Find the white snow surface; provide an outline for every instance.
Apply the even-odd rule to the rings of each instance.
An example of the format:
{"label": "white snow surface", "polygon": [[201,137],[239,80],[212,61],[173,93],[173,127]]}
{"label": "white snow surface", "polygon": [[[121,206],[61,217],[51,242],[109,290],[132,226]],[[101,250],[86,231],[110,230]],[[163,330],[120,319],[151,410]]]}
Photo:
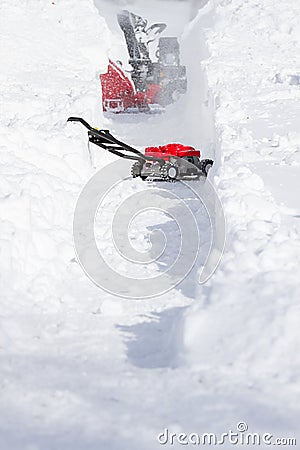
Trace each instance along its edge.
{"label": "white snow surface", "polygon": [[[161,447],[156,436],[166,428],[175,433],[225,433],[244,420],[252,432],[271,433],[278,437],[298,437],[300,384],[299,329],[299,269],[300,257],[299,228],[300,148],[299,120],[299,0],[274,1],[210,0],[191,21],[197,2],[153,1],[118,2],[154,22],[165,21],[181,41],[183,63],[187,65],[189,88],[187,95],[168,108],[163,116],[144,115],[103,117],[98,75],[105,70],[108,56],[125,55],[123,37],[115,22],[116,4],[102,0],[76,2],[69,0],[2,0],[0,7],[1,41],[0,106],[1,149],[0,210],[1,300],[0,323],[0,449],[27,450],[69,449],[152,450]],[[197,267],[179,287],[158,298],[136,301],[114,297],[93,285],[76,261],[72,235],[72,220],[77,197],[95,169],[90,166],[84,128],[65,122],[70,115],[83,117],[94,125],[107,128],[130,144],[141,147],[177,141],[201,147],[205,156],[214,158],[216,163],[211,175],[224,206],[227,224],[227,243],[221,265],[209,282],[201,286],[197,283]],[[143,219],[131,231],[139,248],[147,246],[147,227],[165,222],[158,214]],[[96,231],[111,263],[121,264],[111,253],[107,223],[99,223]],[[208,222],[204,209],[190,201],[206,246]],[[116,195],[116,204],[125,196],[148,187],[138,180],[132,180],[123,192]],[[115,159],[94,150],[94,165],[99,169]],[[113,216],[113,200],[108,199],[105,220]],[[180,186],[173,184],[166,188],[181,194]],[[149,267],[149,276],[155,274],[160,267]],[[178,443],[168,448],[182,448]]]}
{"label": "white snow surface", "polygon": [[299,209],[300,169],[299,164],[300,136],[299,132],[300,94],[299,85],[291,83],[291,79],[296,79],[300,69],[299,49],[300,45],[299,1],[275,2],[266,0],[255,2],[234,0],[215,3],[214,28],[207,31],[206,36],[210,56],[205,62],[209,86],[215,97],[216,111],[216,124],[220,145],[221,166],[215,180],[225,211],[227,222],[227,244],[220,268],[199,294],[199,298],[185,312],[182,323],[182,359],[190,368],[216,380],[218,392],[215,402],[227,404],[229,392],[232,398],[231,413],[237,419],[242,416],[257,431],[267,429],[275,434],[281,430],[291,434],[298,433],[299,413],[299,391],[300,359],[297,350],[300,344],[299,323],[300,316],[299,297],[300,238]]}

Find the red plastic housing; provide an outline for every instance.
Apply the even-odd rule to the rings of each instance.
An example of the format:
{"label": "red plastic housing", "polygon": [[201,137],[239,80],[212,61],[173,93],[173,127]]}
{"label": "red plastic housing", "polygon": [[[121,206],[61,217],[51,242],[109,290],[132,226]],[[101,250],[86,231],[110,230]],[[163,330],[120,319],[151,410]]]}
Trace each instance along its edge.
{"label": "red plastic housing", "polygon": [[150,104],[156,103],[156,97],[160,89],[159,85],[149,85],[147,92],[136,92],[133,84],[122,69],[117,64],[110,60],[109,61],[108,69],[105,74],[101,74],[100,78],[102,89],[102,96],[103,110],[106,111],[123,112],[131,108],[137,108],[141,109],[146,107]]}
{"label": "red plastic housing", "polygon": [[145,148],[145,154],[149,156],[157,156],[157,154],[159,154],[163,157],[164,156],[176,156],[182,158],[182,157],[195,156],[200,157],[200,151],[191,146],[186,146],[182,144],[174,143],[170,144],[168,144],[163,146],[155,147],[149,147]]}

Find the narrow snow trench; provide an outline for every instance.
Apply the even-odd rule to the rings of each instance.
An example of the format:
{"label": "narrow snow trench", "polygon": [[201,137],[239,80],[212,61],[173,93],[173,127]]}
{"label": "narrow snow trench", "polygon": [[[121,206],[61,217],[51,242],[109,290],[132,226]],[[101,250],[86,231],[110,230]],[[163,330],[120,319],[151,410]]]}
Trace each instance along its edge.
{"label": "narrow snow trench", "polygon": [[[135,147],[140,147],[142,151],[147,146],[155,146],[175,142],[191,145],[201,150],[202,158],[211,158],[216,161],[216,136],[214,122],[214,108],[213,99],[209,92],[206,76],[202,63],[208,56],[203,30],[203,26],[210,26],[211,17],[209,8],[206,12],[202,7],[195,16],[195,3],[169,2],[154,1],[151,5],[143,2],[137,2],[127,7],[133,12],[140,15],[148,20],[148,24],[159,22],[164,22],[168,25],[164,35],[178,37],[181,48],[181,63],[187,67],[188,91],[178,101],[167,107],[164,114],[107,114],[104,119],[104,127],[108,129],[122,140]],[[171,295],[180,298],[179,305],[184,306],[195,298],[197,289],[199,288],[197,272],[205,260],[209,249],[211,234],[209,219],[205,207],[191,191],[187,194],[179,183],[167,186],[165,183],[159,187],[180,198],[184,197],[195,218],[202,241],[200,255],[191,272]],[[99,12],[105,19],[111,30],[111,44],[108,56],[115,60],[121,58],[125,68],[128,60],[127,50],[122,31],[118,27],[116,16],[119,9],[114,4],[101,0],[94,0]],[[104,235],[109,235],[108,217],[105,224],[98,222],[98,242],[102,249],[110,252],[109,242],[100,237]],[[148,193],[153,187],[152,183],[143,183],[139,180],[132,180],[126,187],[128,195],[142,189]],[[153,223],[145,221],[141,224],[151,232],[158,224],[161,231],[170,235],[171,228],[161,223],[156,223],[156,218],[152,215]],[[109,264],[115,265],[117,271],[124,265],[116,253],[112,256],[108,256]],[[174,238],[176,234],[172,231],[170,248],[172,256],[182,244]],[[160,301],[154,300],[138,311],[152,311],[158,307]],[[174,299],[170,302],[170,294],[160,299],[165,308],[174,305]],[[98,163],[103,165],[101,152],[94,151],[96,168]],[[121,198],[121,194],[117,193],[108,201],[112,204],[116,204],[116,197]],[[170,203],[169,212],[173,212],[174,206]],[[164,263],[171,263],[168,255]],[[125,264],[124,272],[128,271],[128,276],[130,271]],[[163,267],[155,267],[160,271]],[[205,2],[197,3],[203,6]],[[126,4],[121,6],[126,9]]]}
{"label": "narrow snow trench", "polygon": [[[177,389],[182,389],[184,375],[177,365],[177,329],[183,310],[197,298],[199,265],[207,255],[210,242],[209,218],[203,204],[190,193],[187,199],[180,182],[161,187],[171,194],[184,197],[196,220],[205,255],[201,254],[198,262],[182,283],[168,293],[150,300],[130,301],[105,295],[102,302],[101,311],[104,316],[109,316],[115,327],[114,339],[108,336],[108,347],[119,340],[119,353],[114,349],[110,349],[114,368],[118,367],[118,373],[111,373],[111,377],[117,380],[121,372],[133,374],[138,392],[133,386],[129,375],[123,379],[123,387],[116,389],[114,396],[123,397],[118,410],[119,417],[125,415],[128,404],[128,395],[134,395],[131,401],[136,405],[130,409],[136,409],[134,416],[140,410],[143,423],[138,419],[140,429],[145,431],[149,426],[149,417],[147,409],[142,412],[139,402],[140,395],[145,399],[145,406],[150,401],[156,410],[155,428],[162,422],[162,416],[167,415],[168,420],[182,420],[188,416],[186,412],[181,417],[173,403],[176,399],[174,394]],[[164,114],[139,114],[107,115],[104,119],[104,126],[126,143],[142,149],[148,146],[177,142],[193,146],[201,150],[202,157],[216,159],[216,135],[214,121],[214,108],[213,99],[209,92],[206,76],[202,63],[208,56],[203,30],[203,26],[210,26],[211,19],[209,10],[204,14],[201,10],[195,15],[196,5],[204,6],[205,2],[195,3],[162,1],[142,2],[121,6],[148,19],[148,23],[167,22],[166,36],[178,36],[181,48],[181,63],[187,66],[188,92],[175,103],[167,107]],[[128,58],[123,35],[118,26],[116,18],[117,8],[113,3],[100,0],[94,0],[100,15],[104,16],[112,34],[109,58],[122,60],[126,65]],[[171,247],[177,250],[179,246],[175,231],[169,223],[150,223],[145,219],[142,225],[145,229],[155,229],[156,225],[171,238]],[[109,211],[105,211],[106,224],[99,225],[99,246],[104,250],[110,246],[103,236],[109,236]],[[140,189],[151,189],[153,184],[139,180],[130,180],[123,189],[133,194]],[[121,191],[108,198],[107,204],[116,206],[123,197]],[[146,439],[140,447],[153,449],[153,435],[150,440]],[[165,407],[161,408],[160,399],[163,391],[168,397]],[[178,367],[177,372],[169,380],[168,369]],[[112,266],[118,259],[108,255],[108,261]],[[127,269],[121,260],[117,266],[121,271]],[[152,222],[156,220],[156,216],[151,213]],[[96,159],[101,164],[99,153]]]}
{"label": "narrow snow trench", "polygon": [[[214,108],[213,99],[209,92],[206,76],[202,63],[208,56],[204,35],[202,28],[210,25],[211,16],[208,9],[205,15],[202,9],[195,14],[196,5],[205,6],[206,2],[202,1],[192,3],[155,1],[150,4],[141,1],[127,6],[121,6],[147,19],[149,23],[164,22],[168,25],[164,35],[178,37],[181,48],[181,63],[187,67],[188,92],[175,103],[167,107],[164,114],[135,114],[105,115],[104,126],[121,139],[133,146],[142,148],[176,142],[191,145],[201,150],[202,157],[216,159],[216,135],[214,121]],[[157,298],[132,303],[124,299],[117,299],[106,296],[102,310],[111,315],[123,313],[121,330],[136,340],[132,358],[132,346],[128,345],[127,354],[131,363],[138,367],[166,367],[176,364],[176,343],[167,346],[168,339],[175,335],[171,330],[179,317],[179,313],[197,297],[199,265],[205,261],[210,243],[210,229],[209,218],[203,204],[191,193],[187,194],[179,183],[167,185],[162,186],[168,194],[183,197],[194,216],[201,236],[203,250],[193,269],[179,286],[168,293]],[[100,14],[104,17],[112,33],[109,58],[120,59],[126,65],[128,57],[122,32],[118,26],[116,16],[118,9],[115,4],[101,0],[94,0]],[[142,227],[151,231],[157,226],[171,238],[171,255],[178,250],[179,245],[176,233],[170,224],[155,222],[157,216],[151,214],[152,222],[146,219],[142,222]],[[109,215],[114,211],[105,211],[105,223],[98,223],[98,246],[104,251],[109,248],[110,231],[110,222]],[[153,189],[153,183],[144,183],[140,180],[131,180],[126,186],[127,194],[135,194],[138,189]],[[108,263],[131,276],[130,271],[119,258],[108,254]],[[122,192],[117,192],[109,197],[107,202],[116,206],[123,201]],[[95,161],[101,163],[101,156],[95,152]],[[144,317],[149,314],[154,325],[148,327],[149,318]],[[177,209],[170,206],[170,212]],[[145,338],[147,342],[146,348],[144,344]],[[107,240],[102,236],[109,236]],[[136,327],[139,323],[138,333]]]}
{"label": "narrow snow trench", "polygon": [[[182,311],[197,298],[197,265],[179,286],[158,298],[136,301],[115,297],[99,289],[87,278],[74,258],[71,227],[75,198],[89,175],[88,157],[80,155],[83,147],[78,147],[85,130],[64,123],[68,115],[92,113],[93,103],[98,103],[94,116],[99,116],[98,81],[94,78],[94,56],[99,52],[95,40],[120,58],[125,47],[115,19],[115,8],[111,1],[95,0],[101,17],[105,17],[112,33],[111,46],[106,44],[106,27],[102,20],[95,20],[95,11],[89,2],[76,2],[76,8],[66,2],[49,2],[48,8],[29,2],[33,7],[25,11],[15,2],[6,2],[9,9],[7,28],[19,30],[17,38],[12,37],[8,55],[18,55],[10,60],[14,71],[8,74],[5,96],[9,98],[9,120],[3,122],[3,129],[8,136],[8,146],[4,153],[4,171],[9,173],[9,183],[5,188],[5,199],[11,207],[4,232],[17,243],[3,266],[16,285],[16,295],[8,294],[2,309],[5,322],[1,330],[1,404],[4,412],[0,448],[19,450],[39,449],[92,450],[151,450],[162,448],[156,438],[168,425],[184,430],[198,425],[196,413],[199,401],[198,395],[201,379],[186,366],[180,366],[177,359],[180,337],[179,323]],[[166,21],[170,35],[177,35],[181,38],[182,63],[187,65],[188,93],[162,115],[131,115],[107,117],[103,125],[129,144],[142,147],[177,141],[200,148],[204,157],[214,157],[215,139],[213,111],[201,62],[206,57],[205,44],[199,30],[202,17],[195,17],[190,23],[192,12],[185,2],[142,1],[128,4],[128,8],[154,22]],[[209,245],[208,220],[201,202],[190,195],[186,200],[195,217],[204,247]],[[180,246],[177,229],[155,216],[154,223],[142,222],[144,229],[158,226],[171,238],[170,257]],[[179,183],[164,185],[167,203],[174,192],[180,198],[186,194]],[[130,194],[143,188],[147,191],[152,185],[131,179],[123,188]],[[98,230],[100,243],[109,250],[112,240],[105,226]],[[75,50],[74,40],[93,63],[85,72],[85,61]],[[122,196],[123,191],[106,203],[108,216]],[[141,232],[134,237],[143,250],[144,236]],[[211,418],[211,407],[203,405],[202,414]],[[99,167],[110,160],[99,153]],[[41,52],[40,41],[49,44],[49,50]],[[34,58],[22,61],[29,49]],[[21,97],[22,109],[15,107]],[[171,205],[171,213],[177,208]]]}
{"label": "narrow snow trench", "polygon": [[[155,1],[150,3],[141,1],[127,6],[128,9],[148,19],[148,23],[163,22],[168,24],[163,36],[178,36],[181,47],[181,63],[187,66],[188,91],[186,95],[181,97],[178,102],[167,107],[165,113],[156,115],[138,114],[114,115],[106,119],[106,125],[118,135],[131,144],[141,146],[160,145],[171,142],[180,142],[200,148],[204,157],[214,157],[215,138],[213,106],[209,95],[206,76],[201,64],[202,60],[208,56],[200,22],[202,18],[200,13],[190,22],[191,17],[195,12],[196,5],[184,2],[167,2]],[[128,57],[123,35],[117,24],[116,15],[118,8],[110,3],[102,0],[94,0],[99,12],[104,16],[113,33],[111,53],[112,58],[122,59],[123,64],[127,64]],[[203,5],[203,1],[198,4]]]}
{"label": "narrow snow trench", "polygon": [[[179,332],[178,328],[183,310],[191,305],[197,297],[199,265],[197,263],[181,284],[167,293],[156,298],[141,300],[129,300],[99,291],[99,309],[97,317],[101,338],[94,346],[93,353],[98,352],[95,364],[88,360],[88,367],[93,368],[93,376],[89,379],[85,399],[94,398],[93,407],[95,414],[99,413],[98,429],[94,431],[98,447],[116,450],[152,450],[160,447],[156,439],[157,434],[168,424],[178,424],[182,427],[195,422],[191,412],[195,409],[194,402],[185,391],[187,381],[191,387],[190,392],[198,388],[198,382],[186,367],[178,365]],[[148,19],[149,23],[164,22],[168,24],[167,35],[179,37],[181,47],[181,63],[187,66],[188,93],[166,109],[165,113],[157,115],[137,114],[111,115],[104,118],[104,126],[123,141],[142,149],[147,146],[178,142],[201,149],[203,157],[215,159],[216,137],[214,126],[214,109],[208,89],[206,77],[201,62],[208,56],[201,28],[203,18],[200,13],[191,20],[193,10],[184,2],[141,1],[127,6],[129,10]],[[107,252],[107,262],[118,271],[132,276],[125,263],[110,253],[111,243],[110,220],[125,195],[130,196],[143,189],[147,192],[153,188],[164,189],[167,203],[173,194],[184,199],[195,218],[201,240],[200,265],[210,244],[209,220],[204,207],[199,200],[186,192],[179,182],[161,185],[129,179],[120,190],[107,197],[105,213],[96,220],[95,234],[98,247]],[[113,59],[122,59],[125,64],[128,58],[122,33],[118,28],[116,17],[116,7],[110,1],[94,0],[100,15],[104,17],[111,30],[111,44],[109,56]],[[143,250],[143,230],[161,230],[171,242],[169,254],[171,259],[180,246],[177,229],[157,215],[152,213],[144,215],[134,238],[136,244]],[[167,257],[160,265],[156,265],[150,275],[154,276],[170,262]],[[100,154],[94,149],[95,162],[103,165]],[[170,204],[170,213],[177,213],[176,205]],[[178,410],[179,394],[182,410]],[[116,417],[116,423],[111,422],[111,417]],[[99,376],[98,382],[94,370]]]}

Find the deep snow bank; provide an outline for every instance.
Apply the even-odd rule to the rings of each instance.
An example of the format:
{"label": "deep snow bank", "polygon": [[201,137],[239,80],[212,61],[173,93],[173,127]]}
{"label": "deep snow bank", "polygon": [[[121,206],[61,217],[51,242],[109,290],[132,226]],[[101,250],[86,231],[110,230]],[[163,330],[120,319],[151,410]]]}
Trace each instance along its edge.
{"label": "deep snow bank", "polygon": [[[299,376],[300,360],[298,350],[300,343],[298,325],[300,317],[299,298],[300,231],[294,219],[300,211],[288,209],[290,192],[286,192],[284,204],[278,205],[274,199],[272,185],[266,187],[264,176],[267,168],[277,172],[272,184],[284,183],[279,165],[284,169],[291,164],[299,168],[299,150],[300,138],[295,119],[299,113],[299,86],[289,84],[287,74],[299,73],[299,29],[297,22],[300,13],[298,0],[275,4],[270,0],[257,2],[233,1],[217,2],[215,26],[206,32],[211,56],[206,61],[209,84],[217,99],[216,123],[220,138],[222,167],[215,180],[224,206],[227,219],[227,246],[220,269],[205,288],[200,291],[199,302],[187,310],[182,326],[182,354],[185,362],[195,368],[208,369],[220,380],[237,375],[238,385],[246,386],[246,391],[254,382],[258,389],[265,389],[265,397],[252,395],[248,400],[248,416],[257,421],[250,411],[252,401],[259,401],[276,409],[268,415],[274,429],[281,422],[274,419],[279,396],[292,399],[298,389],[295,383]],[[285,406],[284,410],[293,429],[295,411]],[[299,182],[292,188],[299,191]],[[257,161],[261,164],[258,176]]]}
{"label": "deep snow bank", "polygon": [[80,128],[65,124],[68,115],[82,115],[89,120],[101,119],[99,84],[97,73],[106,66],[106,51],[109,40],[109,33],[104,20],[98,14],[91,0],[74,4],[71,0],[39,2],[32,0],[1,1],[0,11],[1,21],[1,61],[0,90],[1,112],[0,122],[1,144],[1,197],[0,202],[1,220],[1,289],[4,305],[12,303],[17,307],[24,303],[27,296],[36,301],[42,301],[52,296],[59,298],[59,288],[70,269],[74,254],[72,242],[72,218],[76,197],[90,172],[85,136],[79,142]]}

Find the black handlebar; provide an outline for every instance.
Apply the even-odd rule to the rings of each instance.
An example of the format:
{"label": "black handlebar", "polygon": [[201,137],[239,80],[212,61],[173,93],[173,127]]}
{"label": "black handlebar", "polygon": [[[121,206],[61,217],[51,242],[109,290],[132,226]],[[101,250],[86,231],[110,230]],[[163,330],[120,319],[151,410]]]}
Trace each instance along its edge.
{"label": "black handlebar", "polygon": [[[145,155],[138,150],[120,141],[110,134],[109,130],[98,130],[90,125],[83,118],[77,117],[70,117],[66,120],[69,122],[79,122],[83,124],[89,131],[88,132],[89,141],[102,148],[122,158],[134,160],[144,160],[158,161],[162,166],[165,162],[164,159]],[[132,155],[121,153],[121,151],[128,151],[134,154]]]}
{"label": "black handlebar", "polygon": [[93,126],[92,128],[83,118],[77,117],[70,117],[66,120],[69,122],[79,122],[83,124],[88,130],[93,130]]}

